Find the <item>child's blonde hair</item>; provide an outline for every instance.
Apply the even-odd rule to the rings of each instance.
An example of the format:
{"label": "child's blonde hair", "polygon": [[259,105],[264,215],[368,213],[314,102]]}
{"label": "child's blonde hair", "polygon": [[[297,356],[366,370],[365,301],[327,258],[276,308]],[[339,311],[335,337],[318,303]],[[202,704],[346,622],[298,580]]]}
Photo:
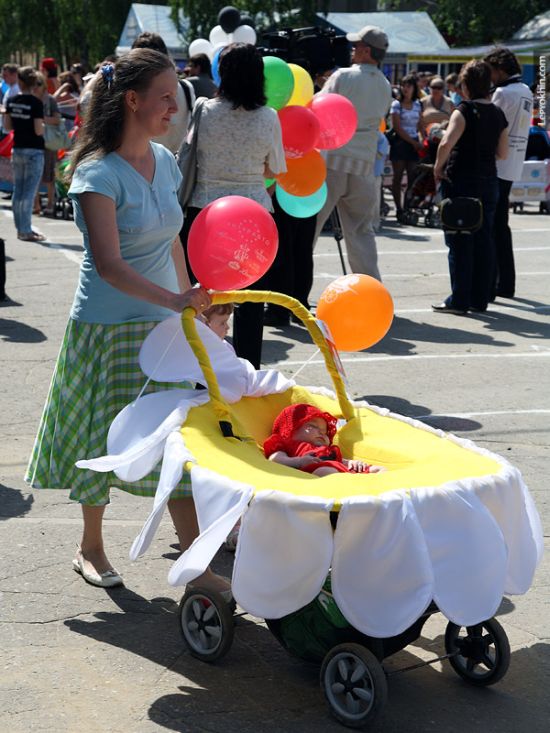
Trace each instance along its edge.
{"label": "child's blonde hair", "polygon": [[221,316],[226,315],[231,315],[234,311],[234,305],[231,303],[224,304],[213,305],[203,311],[202,316],[208,321],[213,315],[217,315]]}

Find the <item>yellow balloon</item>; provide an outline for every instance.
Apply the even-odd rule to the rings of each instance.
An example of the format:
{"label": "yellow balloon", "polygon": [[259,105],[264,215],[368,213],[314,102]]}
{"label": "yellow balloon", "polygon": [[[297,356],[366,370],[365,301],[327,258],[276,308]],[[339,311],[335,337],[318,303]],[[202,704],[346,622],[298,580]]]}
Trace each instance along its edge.
{"label": "yellow balloon", "polygon": [[314,91],[313,81],[307,71],[300,66],[290,63],[288,65],[291,69],[294,80],[294,90],[292,95],[287,104],[287,106],[295,105],[304,106],[308,104],[313,97]]}

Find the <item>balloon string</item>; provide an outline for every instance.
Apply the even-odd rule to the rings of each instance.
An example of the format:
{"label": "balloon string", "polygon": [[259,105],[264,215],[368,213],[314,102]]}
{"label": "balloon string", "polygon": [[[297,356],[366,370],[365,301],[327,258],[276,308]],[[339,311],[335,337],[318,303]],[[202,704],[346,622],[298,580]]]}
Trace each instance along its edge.
{"label": "balloon string", "polygon": [[182,334],[176,330],[173,335],[170,341],[163,352],[160,357],[139,393],[133,404],[134,404],[141,398],[147,387],[152,380],[157,371],[158,368],[164,359],[169,350],[178,334]]}
{"label": "balloon string", "polygon": [[320,349],[316,349],[313,353],[297,370],[291,377],[291,379],[295,379],[298,374],[320,353]]}

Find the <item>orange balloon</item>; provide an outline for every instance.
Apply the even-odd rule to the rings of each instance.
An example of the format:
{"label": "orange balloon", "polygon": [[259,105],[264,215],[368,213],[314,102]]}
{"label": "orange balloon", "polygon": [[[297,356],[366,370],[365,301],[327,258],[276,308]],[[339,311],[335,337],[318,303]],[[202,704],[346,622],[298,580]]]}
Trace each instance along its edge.
{"label": "orange balloon", "polygon": [[326,178],[326,165],[324,159],[316,149],[299,158],[289,159],[286,160],[287,172],[280,174],[276,177],[279,184],[283,190],[292,195],[299,196],[309,196],[318,190],[322,185]]}
{"label": "orange balloon", "polygon": [[394,310],[391,295],[383,284],[374,278],[364,274],[351,274],[338,278],[327,286],[320,297],[316,311],[316,316],[329,326],[336,348],[343,351],[359,351],[370,347],[382,339],[388,331],[392,323]]}
{"label": "orange balloon", "polygon": [[381,133],[385,133],[387,128],[386,120],[383,118],[382,118],[379,126],[379,130]]}

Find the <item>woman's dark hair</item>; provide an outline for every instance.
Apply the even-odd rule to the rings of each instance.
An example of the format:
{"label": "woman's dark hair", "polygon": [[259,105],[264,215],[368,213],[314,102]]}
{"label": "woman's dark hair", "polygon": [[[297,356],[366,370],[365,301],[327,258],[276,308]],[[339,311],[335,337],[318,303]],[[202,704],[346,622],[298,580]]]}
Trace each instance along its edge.
{"label": "woman's dark hair", "polygon": [[146,48],[157,51],[166,55],[168,55],[168,50],[162,37],[158,33],[146,31],[137,36],[132,45],[132,49],[141,48]]}
{"label": "woman's dark hair", "polygon": [[408,74],[401,79],[399,93],[399,101],[403,101],[403,94],[401,90],[401,85],[412,85],[413,87],[412,101],[415,101],[419,99],[418,81],[416,76],[412,74]]}
{"label": "woman's dark hair", "polygon": [[175,69],[174,64],[167,55],[148,49],[134,49],[120,58],[115,65],[107,64],[102,67],[94,83],[92,95],[83,126],[79,132],[77,143],[71,154],[69,178],[82,160],[103,156],[117,149],[121,145],[125,114],[125,95],[129,91],[143,92],[147,90],[156,76],[169,69]]}
{"label": "woman's dark hair", "polygon": [[37,72],[33,67],[29,66],[18,67],[17,73],[18,79],[21,85],[27,89],[31,89],[35,86],[37,79]]}
{"label": "woman's dark hair", "polygon": [[466,87],[470,99],[486,98],[490,94],[491,84],[491,70],[489,64],[483,61],[477,60],[471,60],[462,67],[459,77],[460,86]]}
{"label": "woman's dark hair", "polygon": [[521,74],[521,66],[513,52],[506,48],[502,47],[496,47],[485,56],[483,60],[491,66],[504,72],[509,76],[513,76]]}
{"label": "woman's dark hair", "polygon": [[190,65],[199,66],[201,74],[205,74],[212,78],[211,68],[211,64],[210,60],[206,54],[200,53],[202,54],[197,54],[190,57],[189,62]]}
{"label": "woman's dark hair", "polygon": [[266,99],[264,88],[264,74],[263,59],[256,47],[250,44],[235,43],[226,47],[220,55],[219,64],[219,73],[221,81],[218,92],[218,96],[232,103],[234,109],[241,107],[250,111],[266,105]]}
{"label": "woman's dark hair", "polygon": [[79,94],[80,89],[71,71],[65,71],[67,72],[62,72],[59,76],[60,85],[65,84],[69,84],[71,93]]}

